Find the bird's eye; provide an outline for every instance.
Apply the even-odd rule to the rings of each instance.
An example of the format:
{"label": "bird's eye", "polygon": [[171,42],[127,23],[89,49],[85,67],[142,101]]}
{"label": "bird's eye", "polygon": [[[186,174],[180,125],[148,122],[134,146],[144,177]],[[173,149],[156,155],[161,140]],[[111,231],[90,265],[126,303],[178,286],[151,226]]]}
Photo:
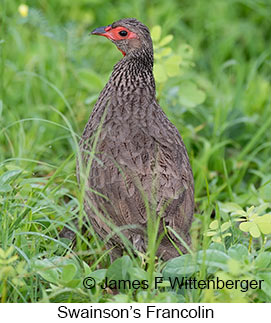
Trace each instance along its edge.
{"label": "bird's eye", "polygon": [[126,32],[128,31],[122,30],[119,32],[119,35],[123,37],[127,36],[128,33]]}

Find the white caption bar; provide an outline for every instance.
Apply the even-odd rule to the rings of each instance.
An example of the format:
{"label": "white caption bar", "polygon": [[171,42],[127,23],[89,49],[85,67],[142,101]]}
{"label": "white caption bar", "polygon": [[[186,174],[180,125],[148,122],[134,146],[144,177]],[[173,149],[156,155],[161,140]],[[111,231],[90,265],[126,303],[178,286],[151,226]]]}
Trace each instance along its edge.
{"label": "white caption bar", "polygon": [[0,304],[0,312],[1,322],[8,322],[47,323],[72,321],[81,322],[108,322],[112,320],[119,321],[125,320],[131,322],[135,322],[143,319],[147,322],[174,322],[178,320],[189,322],[211,321],[220,323],[227,322],[254,322],[265,321],[269,316],[271,308],[271,304],[223,304],[219,303],[215,304],[207,303],[202,304],[198,303],[149,303],[145,304],[141,303],[84,303],[80,304],[76,303],[50,304],[39,303],[41,304]]}

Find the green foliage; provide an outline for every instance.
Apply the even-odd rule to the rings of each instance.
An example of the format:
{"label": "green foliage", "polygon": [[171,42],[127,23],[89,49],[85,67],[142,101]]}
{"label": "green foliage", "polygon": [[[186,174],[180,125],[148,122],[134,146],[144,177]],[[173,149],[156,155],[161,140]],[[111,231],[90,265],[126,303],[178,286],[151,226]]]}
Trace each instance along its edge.
{"label": "green foliage", "polygon": [[123,279],[128,279],[129,273],[132,267],[132,263],[130,258],[128,256],[124,256],[120,258],[115,260],[108,269],[107,272],[106,277],[107,275],[108,279],[118,280]]}
{"label": "green foliage", "polygon": [[[271,173],[270,56],[270,19],[271,1],[251,2],[230,0],[190,1],[145,1],[123,2],[90,0],[27,1],[28,7],[19,7],[21,3],[14,0],[3,0],[0,5],[0,246],[0,297],[3,302],[188,302],[270,302],[271,288],[271,246],[270,242],[271,224]],[[190,156],[194,175],[196,204],[195,217],[191,231],[193,246],[188,254],[173,259],[166,263],[153,258],[158,238],[152,225],[157,225],[154,218],[147,230],[151,240],[147,253],[135,258],[130,253],[111,263],[103,242],[95,233],[90,225],[85,236],[73,224],[72,219],[79,219],[79,225],[84,220],[83,193],[78,187],[75,175],[75,158],[78,140],[92,108],[114,65],[122,56],[106,39],[87,36],[94,27],[106,25],[119,18],[136,16],[151,28],[154,45],[155,64],[154,68],[159,102],[170,119],[180,131]],[[169,278],[183,276],[200,279],[264,279],[263,288],[244,292],[240,290],[212,290],[170,289]],[[151,281],[148,289],[121,290],[116,296],[101,286],[107,278]],[[77,244],[73,249],[70,240],[60,238],[59,233],[65,225],[77,233]],[[90,290],[83,287],[82,280],[89,275],[96,280],[96,287]],[[163,275],[165,281],[154,290],[154,278]]]}
{"label": "green foliage", "polygon": [[154,57],[155,61],[154,66],[154,75],[156,82],[160,85],[158,95],[161,95],[162,88],[168,80],[170,78],[176,78],[180,84],[178,88],[179,102],[186,107],[192,108],[204,102],[206,98],[206,95],[204,91],[198,88],[194,81],[188,80],[186,79],[190,68],[194,66],[192,59],[193,57],[193,48],[187,44],[183,44],[179,46],[178,53],[173,53],[172,49],[169,45],[173,39],[173,35],[169,34],[161,39],[162,27],[157,25],[152,28],[151,33],[154,46]]}
{"label": "green foliage", "polygon": [[[259,216],[257,211],[254,206],[252,206],[246,211],[241,210],[236,212],[237,215],[242,216],[236,220],[238,221],[242,221],[244,216],[246,220],[246,222],[242,222],[240,225],[240,229],[245,232],[249,232],[253,238],[259,238],[261,233],[264,234],[270,234],[271,232],[271,214],[266,214]],[[270,205],[268,204],[264,206],[266,208]],[[262,205],[261,208],[262,210]]]}
{"label": "green foliage", "polygon": [[33,261],[33,267],[37,275],[38,274],[45,280],[54,284],[58,284],[61,286],[72,287],[76,287],[81,283],[82,279],[82,270],[76,260],[72,259],[66,259],[62,257],[53,257],[55,258],[38,260]]}
{"label": "green foliage", "polygon": [[222,242],[222,238],[223,239],[232,235],[230,232],[224,232],[227,231],[231,226],[231,222],[229,221],[223,222],[220,226],[218,220],[213,220],[209,225],[209,229],[210,229],[206,234],[207,236],[211,236],[213,238],[211,238],[213,242]]}
{"label": "green foliage", "polygon": [[[251,253],[249,253],[247,248],[240,244],[234,245],[227,250],[219,244],[211,244],[208,249],[196,253],[192,255],[185,255],[174,259],[168,262],[163,270],[163,274],[166,279],[184,278],[193,277],[198,280],[202,279],[202,267],[206,268],[207,274],[205,277],[210,280],[218,278],[224,281],[231,280],[263,280],[260,292],[262,301],[270,302],[270,279],[264,279],[261,277],[266,277],[271,274],[271,269],[270,265],[271,259],[271,252],[260,252],[256,257]],[[218,291],[212,288],[204,288],[201,296],[201,300],[207,302],[243,302],[258,299],[259,289],[254,288],[242,289],[242,284],[234,288],[229,289],[225,286]],[[194,292],[191,288],[188,294]]]}
{"label": "green foliage", "polygon": [[[271,233],[271,213],[265,213],[266,210],[270,208],[270,203],[262,203],[259,207],[251,206],[245,212],[238,204],[234,203],[226,203],[221,205],[221,209],[223,209],[225,213],[230,213],[230,216],[234,218],[234,221],[241,222],[239,227],[241,231],[245,232],[249,232],[250,235],[254,238],[258,238],[262,235],[267,235]],[[223,223],[220,229],[221,233],[225,231],[231,226],[231,222],[229,221]],[[215,219],[210,225],[210,229],[218,229],[218,223]],[[208,235],[212,235],[214,233],[210,231]],[[224,237],[232,234],[224,234],[223,238]]]}
{"label": "green foliage", "polygon": [[0,249],[0,288],[1,302],[5,302],[9,295],[9,294],[13,292],[13,288],[16,287],[19,291],[26,286],[25,277],[27,272],[26,269],[26,265],[24,261],[19,261],[18,258],[19,258],[17,254],[14,254],[14,247],[10,246],[7,250]]}

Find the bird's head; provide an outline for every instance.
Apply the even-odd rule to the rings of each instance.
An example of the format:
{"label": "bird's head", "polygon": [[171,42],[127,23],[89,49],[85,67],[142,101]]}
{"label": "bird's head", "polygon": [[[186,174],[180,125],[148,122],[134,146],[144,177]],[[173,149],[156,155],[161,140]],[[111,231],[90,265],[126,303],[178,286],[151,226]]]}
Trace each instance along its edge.
{"label": "bird's head", "polygon": [[126,18],[117,21],[110,25],[104,27],[100,27],[93,30],[90,34],[104,36],[111,40],[124,55],[129,55],[131,52],[144,50],[152,54],[153,50],[152,42],[149,30],[146,26],[136,19],[134,18]]}

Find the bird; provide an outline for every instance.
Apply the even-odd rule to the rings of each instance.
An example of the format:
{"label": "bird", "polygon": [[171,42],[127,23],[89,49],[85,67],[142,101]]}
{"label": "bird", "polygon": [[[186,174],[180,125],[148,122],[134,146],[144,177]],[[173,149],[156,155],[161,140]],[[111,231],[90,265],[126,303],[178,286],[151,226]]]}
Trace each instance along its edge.
{"label": "bird", "polygon": [[[79,144],[80,156],[77,162],[77,177],[80,184],[83,175],[85,185],[84,208],[94,230],[102,240],[106,241],[106,247],[110,249],[113,259],[120,257],[125,251],[124,237],[137,253],[146,253],[148,249],[148,236],[147,232],[148,220],[151,214],[159,221],[157,236],[161,237],[159,245],[156,249],[156,256],[166,261],[187,252],[187,247],[191,245],[191,240],[189,232],[193,218],[194,208],[194,184],[193,175],[187,152],[181,136],[176,128],[169,120],[157,101],[153,68],[154,59],[152,39],[148,27],[135,18],[124,18],[106,26],[94,29],[90,34],[103,36],[114,43],[123,56],[115,65],[108,81],[98,97],[82,135]],[[185,243],[181,243],[178,234]],[[85,174],[81,175],[84,167]]]}

